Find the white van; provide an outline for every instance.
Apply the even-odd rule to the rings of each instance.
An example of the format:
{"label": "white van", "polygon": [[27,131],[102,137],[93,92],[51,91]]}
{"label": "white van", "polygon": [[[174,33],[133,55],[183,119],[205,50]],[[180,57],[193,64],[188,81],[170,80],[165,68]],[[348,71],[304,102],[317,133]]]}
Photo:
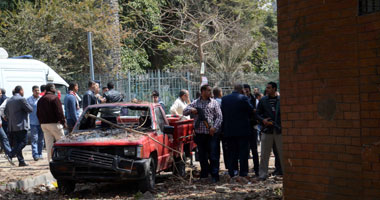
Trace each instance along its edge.
{"label": "white van", "polygon": [[4,88],[8,97],[12,96],[12,90],[18,85],[22,86],[24,90],[24,97],[27,98],[32,95],[32,87],[36,85],[40,87],[42,85],[49,83],[53,83],[58,91],[58,89],[61,93],[61,101],[63,102],[65,96],[67,92],[68,85],[66,81],[47,65],[40,61],[32,59],[17,59],[8,58],[4,59],[0,59],[0,88]]}

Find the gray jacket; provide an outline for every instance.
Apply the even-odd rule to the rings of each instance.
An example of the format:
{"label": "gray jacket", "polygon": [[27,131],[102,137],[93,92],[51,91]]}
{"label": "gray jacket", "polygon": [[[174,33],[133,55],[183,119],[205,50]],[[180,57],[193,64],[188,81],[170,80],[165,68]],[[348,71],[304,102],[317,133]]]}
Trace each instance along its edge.
{"label": "gray jacket", "polygon": [[8,99],[7,103],[5,107],[5,115],[8,122],[8,131],[11,132],[15,132],[29,129],[28,117],[28,113],[31,113],[33,109],[21,95],[17,93],[15,95]]}

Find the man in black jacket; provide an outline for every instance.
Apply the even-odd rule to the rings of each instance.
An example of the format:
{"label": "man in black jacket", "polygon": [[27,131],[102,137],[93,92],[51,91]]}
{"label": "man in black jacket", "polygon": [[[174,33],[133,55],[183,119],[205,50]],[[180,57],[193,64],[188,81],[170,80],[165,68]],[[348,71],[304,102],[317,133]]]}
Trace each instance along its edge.
{"label": "man in black jacket", "polygon": [[253,106],[249,102],[248,98],[243,94],[243,86],[240,84],[235,85],[234,90],[231,94],[226,96],[222,98],[222,102],[223,126],[223,130],[224,136],[227,141],[227,143],[230,155],[230,159],[229,166],[228,170],[231,177],[235,176],[235,166],[239,159],[240,165],[240,170],[239,175],[243,177],[248,175],[249,142],[249,137],[252,132],[252,127],[250,121],[250,117],[253,113]]}
{"label": "man in black jacket", "polygon": [[104,93],[103,97],[106,99],[106,103],[111,103],[122,102],[123,100],[123,95],[118,91],[114,89],[114,84],[111,82],[110,81],[107,85],[107,88],[110,90],[105,93]]}
{"label": "man in black jacket", "polygon": [[277,89],[277,84],[273,82],[269,82],[266,87],[267,96],[263,97],[260,101],[258,105],[257,112],[257,117],[259,121],[263,124],[263,134],[261,140],[261,155],[259,175],[260,180],[265,180],[268,175],[268,167],[270,155],[273,143],[276,145],[279,158],[282,167],[283,165],[282,145],[281,124],[280,101],[280,97],[276,95]]}
{"label": "man in black jacket", "polygon": [[259,162],[257,146],[257,132],[257,120],[255,112],[256,112],[256,100],[255,96],[251,94],[251,89],[249,85],[247,84],[242,85],[244,86],[245,95],[248,97],[249,101],[253,107],[254,108],[254,112],[250,117],[250,122],[252,127],[252,131],[249,137],[249,143],[250,149],[252,153],[252,157],[254,165],[254,171],[256,176],[260,175],[259,174]]}

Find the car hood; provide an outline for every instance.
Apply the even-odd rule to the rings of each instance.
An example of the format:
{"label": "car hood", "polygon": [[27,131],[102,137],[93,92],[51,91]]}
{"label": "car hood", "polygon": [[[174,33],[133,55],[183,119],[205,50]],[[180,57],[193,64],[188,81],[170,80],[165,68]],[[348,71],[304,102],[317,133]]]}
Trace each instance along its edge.
{"label": "car hood", "polygon": [[138,145],[142,143],[146,136],[140,134],[128,132],[129,131],[118,129],[108,129],[103,131],[101,130],[77,131],[75,131],[71,134],[62,138],[55,143],[55,146],[82,146],[93,145],[97,146],[118,145]]}

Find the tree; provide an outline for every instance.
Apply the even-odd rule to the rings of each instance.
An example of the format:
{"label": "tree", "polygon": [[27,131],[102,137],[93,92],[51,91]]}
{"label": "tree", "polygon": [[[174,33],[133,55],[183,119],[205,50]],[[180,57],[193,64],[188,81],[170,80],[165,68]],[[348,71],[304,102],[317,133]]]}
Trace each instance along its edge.
{"label": "tree", "polygon": [[252,51],[258,47],[259,41],[255,40],[251,35],[249,31],[242,28],[236,26],[233,32],[230,32],[228,36],[224,35],[224,38],[219,40],[212,44],[209,50],[210,54],[208,57],[207,61],[209,68],[209,79],[215,83],[215,85],[219,85],[224,82],[224,85],[234,85],[235,83],[244,81],[244,68],[251,68],[251,64],[248,60],[250,55]]}
{"label": "tree", "polygon": [[87,72],[89,68],[88,56],[87,39],[86,33],[90,30],[93,34],[94,58],[95,71],[99,72],[106,71],[105,64],[111,62],[110,57],[105,54],[105,50],[112,48],[113,34],[112,29],[108,29],[108,22],[112,21],[112,17],[107,13],[111,13],[109,6],[104,4],[100,1],[85,0],[79,1],[53,0],[41,0],[34,3],[20,1],[17,5],[18,12],[14,12],[8,11],[1,13],[2,23],[0,29],[0,45],[6,49],[10,55],[16,55],[31,54],[34,58],[45,62],[64,77],[69,78],[71,74],[82,72]]}

